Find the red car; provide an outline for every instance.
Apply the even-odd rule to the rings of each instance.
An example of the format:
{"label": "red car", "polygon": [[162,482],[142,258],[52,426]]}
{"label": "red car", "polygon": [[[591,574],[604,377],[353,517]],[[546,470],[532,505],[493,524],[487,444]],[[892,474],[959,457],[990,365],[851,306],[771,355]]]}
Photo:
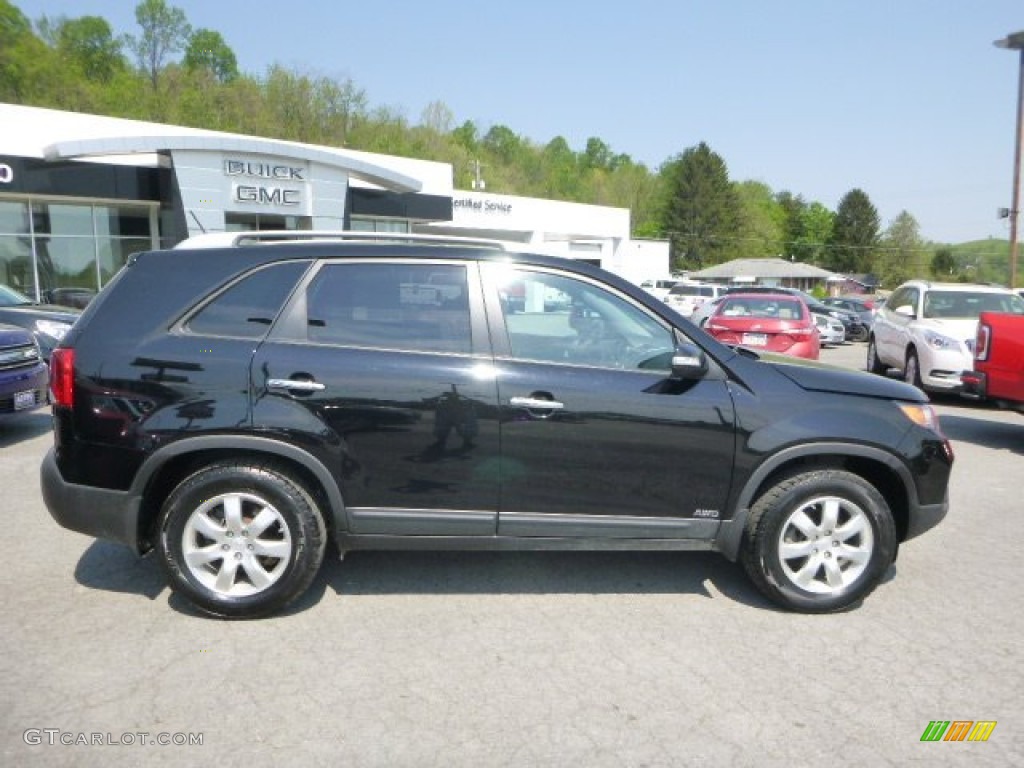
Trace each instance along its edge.
{"label": "red car", "polygon": [[816,360],[819,356],[820,341],[813,317],[806,305],[800,298],[788,294],[744,293],[728,294],[720,303],[706,325],[706,330],[723,343]]}

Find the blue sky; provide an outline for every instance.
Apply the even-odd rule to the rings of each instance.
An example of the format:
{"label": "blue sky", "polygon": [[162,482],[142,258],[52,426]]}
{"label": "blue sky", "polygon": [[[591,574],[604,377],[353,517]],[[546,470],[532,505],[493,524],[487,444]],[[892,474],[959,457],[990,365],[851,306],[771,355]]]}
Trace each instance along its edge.
{"label": "blue sky", "polygon": [[[864,190],[878,209],[884,227],[903,209],[913,214],[927,239],[953,242],[1009,235],[1006,220],[996,220],[996,209],[1010,205],[1019,57],[991,43],[1024,28],[1022,0],[720,0],[633,0],[629,3],[570,0],[462,1],[368,0],[167,0],[184,11],[192,26],[218,30],[235,52],[242,70],[259,76],[274,62],[317,75],[353,79],[374,106],[389,106],[417,123],[426,104],[440,100],[454,113],[456,124],[473,119],[483,131],[499,123],[541,145],[560,135],[579,151],[591,135],[652,168],[703,140],[726,160],[732,180],[760,180],[776,191],[786,189],[834,209],[843,195],[855,186]],[[134,0],[12,0],[28,16],[105,16],[117,33],[136,32]]]}

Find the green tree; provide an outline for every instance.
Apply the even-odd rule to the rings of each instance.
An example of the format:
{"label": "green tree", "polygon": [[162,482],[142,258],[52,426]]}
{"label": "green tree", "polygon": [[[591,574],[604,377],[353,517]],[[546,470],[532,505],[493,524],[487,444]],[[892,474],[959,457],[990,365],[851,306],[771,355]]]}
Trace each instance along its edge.
{"label": "green tree", "polygon": [[588,169],[611,169],[614,156],[609,146],[599,138],[592,137],[587,140],[585,151],[582,159],[584,167]]}
{"label": "green tree", "polygon": [[746,258],[757,258],[782,254],[786,217],[785,213],[769,186],[761,182],[753,181],[745,181],[736,184],[735,189],[740,202],[740,225],[736,256]]}
{"label": "green tree", "polygon": [[482,145],[491,153],[506,164],[512,164],[522,155],[524,147],[524,141],[508,127],[503,125],[495,125],[490,128],[483,138]]}
{"label": "green tree", "polygon": [[661,216],[661,230],[670,240],[675,266],[694,268],[713,265],[729,259],[735,251],[735,238],[739,229],[740,203],[735,190],[729,180],[726,164],[706,143],[702,142],[666,162],[660,172],[663,179],[665,196]]}
{"label": "green tree", "polygon": [[835,218],[835,213],[816,200],[808,205],[804,204],[798,214],[795,231],[790,247],[790,255],[797,260],[816,265],[827,262],[828,244],[832,237]]}
{"label": "green tree", "polygon": [[873,263],[873,270],[884,287],[893,288],[913,277],[923,277],[925,273],[924,264],[925,244],[920,235],[918,222],[910,213],[904,210],[889,224],[881,240],[880,249]]}
{"label": "green tree", "polygon": [[0,101],[34,105],[73,108],[80,105],[76,98],[80,83],[78,78],[70,77],[62,70],[58,55],[33,32],[31,24],[21,11],[6,0],[0,0]]}
{"label": "green tree", "polygon": [[137,36],[128,35],[125,39],[128,48],[135,54],[140,70],[147,74],[154,91],[159,90],[159,78],[168,57],[185,49],[191,35],[191,28],[182,9],[168,6],[164,0],[143,0],[135,9],[135,18],[142,32]]}
{"label": "green tree", "polygon": [[776,194],[776,201],[783,214],[783,240],[782,255],[787,258],[795,258],[797,255],[795,251],[796,242],[802,233],[801,217],[807,208],[807,203],[802,197],[787,190],[783,190]]}
{"label": "green tree", "polygon": [[478,128],[474,122],[468,120],[452,131],[452,137],[456,144],[471,152],[476,152],[479,146],[480,140],[479,132]]}
{"label": "green tree", "polygon": [[235,55],[220,33],[209,29],[201,28],[192,33],[188,40],[183,61],[185,68],[190,71],[203,70],[208,72],[219,82],[226,83],[235,79],[239,74]]}
{"label": "green tree", "polygon": [[544,170],[545,179],[542,183],[543,193],[556,199],[572,199],[579,191],[579,171],[577,165],[577,157],[568,144],[567,140],[561,136],[557,136],[544,147],[541,157],[541,166]]}
{"label": "green tree", "polygon": [[933,276],[938,279],[945,280],[955,280],[957,277],[957,263],[952,249],[948,247],[939,247],[933,254],[930,264],[930,269]]}
{"label": "green tree", "polygon": [[121,42],[115,38],[109,24],[103,17],[87,16],[71,19],[62,16],[54,20],[44,16],[36,23],[40,36],[63,57],[75,65],[88,80],[93,82],[108,83],[125,65]]}
{"label": "green tree", "polygon": [[864,273],[869,271],[875,255],[879,239],[879,217],[877,211],[865,192],[856,188],[848,192],[842,199],[837,209],[826,264],[827,268],[846,273]]}

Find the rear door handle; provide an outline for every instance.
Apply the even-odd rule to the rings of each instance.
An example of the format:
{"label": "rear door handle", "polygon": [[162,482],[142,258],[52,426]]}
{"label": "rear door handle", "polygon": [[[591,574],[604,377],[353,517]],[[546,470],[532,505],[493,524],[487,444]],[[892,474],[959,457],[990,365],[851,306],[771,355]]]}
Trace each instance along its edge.
{"label": "rear door handle", "polygon": [[309,392],[318,392],[326,389],[325,385],[316,381],[287,379],[268,379],[266,384],[269,389]]}
{"label": "rear door handle", "polygon": [[512,396],[509,401],[511,406],[524,408],[532,410],[560,410],[565,408],[564,403],[557,401],[530,397]]}

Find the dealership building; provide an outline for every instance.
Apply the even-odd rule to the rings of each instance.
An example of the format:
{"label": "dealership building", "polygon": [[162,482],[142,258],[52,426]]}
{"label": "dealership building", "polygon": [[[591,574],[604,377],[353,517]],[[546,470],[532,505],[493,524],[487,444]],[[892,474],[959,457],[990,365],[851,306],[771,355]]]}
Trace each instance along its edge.
{"label": "dealership building", "polygon": [[173,245],[190,236],[204,232],[263,229],[340,230],[435,234],[514,241],[542,251],[595,263],[636,282],[668,273],[668,243],[630,238],[630,210],[454,189],[454,168],[449,164],[198,129],[0,103],[0,263],[0,282],[42,301],[65,289],[99,290],[134,252]]}

